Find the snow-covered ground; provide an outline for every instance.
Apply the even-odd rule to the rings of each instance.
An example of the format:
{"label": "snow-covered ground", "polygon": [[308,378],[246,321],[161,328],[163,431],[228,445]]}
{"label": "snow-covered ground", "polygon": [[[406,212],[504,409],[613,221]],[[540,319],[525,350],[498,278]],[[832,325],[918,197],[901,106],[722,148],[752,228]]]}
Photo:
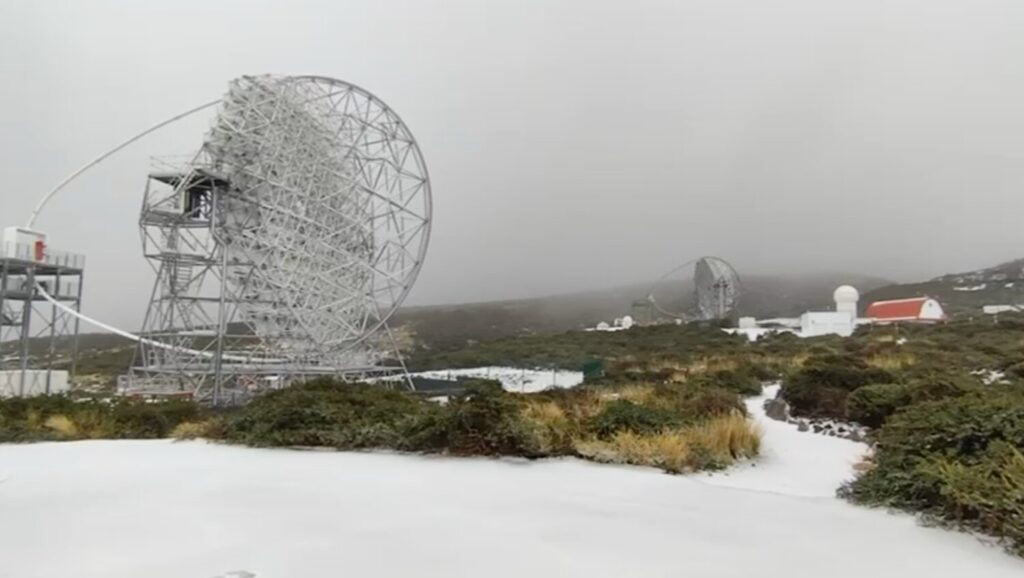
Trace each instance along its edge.
{"label": "snow-covered ground", "polygon": [[794,424],[768,419],[764,415],[764,402],[778,393],[779,385],[764,388],[764,395],[746,400],[747,409],[757,420],[764,434],[761,455],[756,461],[742,463],[728,471],[703,477],[705,482],[718,486],[777,493],[793,496],[834,498],[836,489],[854,476],[853,466],[863,458],[869,449],[865,444],[839,438],[798,431]]}
{"label": "snow-covered ground", "polygon": [[[1024,562],[967,535],[917,526],[912,517],[855,507],[832,496],[866,448],[854,442],[796,431],[791,425],[759,418],[765,433],[764,457],[720,475],[670,476],[651,469],[597,465],[574,460],[536,461],[440,458],[383,454],[249,449],[196,442],[106,441],[0,446],[0,577],[146,577],[207,578],[241,570],[266,577],[548,577],[672,577],[903,578],[1024,577]],[[763,415],[760,398],[748,402],[754,415]]]}
{"label": "snow-covered ground", "polygon": [[583,373],[575,371],[515,368],[507,367],[481,367],[479,368],[440,370],[415,373],[411,375],[437,379],[450,380],[454,381],[459,378],[475,378],[494,379],[500,381],[504,389],[514,392],[525,393],[537,392],[550,388],[566,388],[578,386],[583,380]]}

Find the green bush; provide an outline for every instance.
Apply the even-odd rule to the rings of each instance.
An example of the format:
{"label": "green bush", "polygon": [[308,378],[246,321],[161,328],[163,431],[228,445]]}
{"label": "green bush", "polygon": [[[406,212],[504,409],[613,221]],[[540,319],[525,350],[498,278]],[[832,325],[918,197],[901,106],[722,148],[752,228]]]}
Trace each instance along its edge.
{"label": "green bush", "polygon": [[812,417],[822,417],[845,418],[847,397],[853,390],[868,384],[894,382],[893,375],[886,371],[868,366],[863,360],[855,356],[834,354],[829,353],[809,358],[802,368],[790,375],[783,381],[782,396],[790,405],[794,414]]}
{"label": "green bush", "polygon": [[746,408],[740,395],[734,391],[713,386],[697,385],[690,383],[680,385],[675,384],[656,386],[651,404],[670,413],[675,424],[693,424],[711,418],[734,413],[746,415]]}
{"label": "green bush", "polygon": [[681,420],[677,414],[669,410],[642,405],[625,400],[616,400],[607,404],[590,422],[589,429],[600,438],[606,439],[621,431],[627,431],[640,434],[652,433],[679,424]]}
{"label": "green bush", "polygon": [[130,400],[123,400],[110,406],[110,416],[113,420],[117,437],[129,439],[164,438],[180,423],[197,419],[201,413],[198,405],[190,401],[172,400],[157,402],[146,402]]}
{"label": "green bush", "polygon": [[328,379],[320,379],[272,392],[258,398],[225,419],[224,435],[227,440],[257,446],[322,446],[346,449],[388,448],[397,446],[403,438],[403,432],[413,422],[430,411],[429,402],[404,393],[367,385],[347,384]]}
{"label": "green bush", "polygon": [[[172,429],[182,422],[195,419],[200,415],[200,407],[193,402],[174,400],[151,402],[129,399],[108,400],[88,398],[76,399],[62,395],[52,395],[27,398],[13,398],[0,400],[0,442],[22,442],[67,439],[107,438],[146,439],[167,437]],[[52,418],[59,419],[65,426],[63,432],[47,425]]]}
{"label": "green bush", "polygon": [[505,391],[498,383],[482,381],[469,381],[465,392],[450,399],[447,404],[425,414],[418,420],[410,424],[400,445],[401,449],[430,452],[445,452],[457,455],[503,455],[533,457],[539,457],[538,445],[531,430],[521,419],[522,404],[516,396]]}
{"label": "green bush", "polygon": [[987,391],[910,405],[894,413],[876,434],[878,444],[875,467],[842,490],[842,494],[858,503],[887,506],[922,512],[933,518],[962,525],[1006,538],[1013,547],[1024,553],[1024,533],[1019,532],[1024,522],[1021,509],[1024,498],[1024,476],[1021,476],[1019,450],[1024,447],[1024,393],[1009,387],[992,387]]}
{"label": "green bush", "polygon": [[696,386],[707,387],[714,387],[732,391],[745,396],[755,396],[760,394],[762,389],[761,380],[750,367],[734,370],[719,370],[696,376],[687,382]]}
{"label": "green bush", "polygon": [[903,384],[874,384],[861,387],[853,391],[846,400],[847,418],[864,425],[875,428],[881,426],[887,418],[898,409],[908,405],[911,401],[911,388]]}
{"label": "green bush", "polygon": [[956,511],[957,520],[967,521],[978,530],[1004,539],[1010,547],[1018,553],[1024,555],[1024,454],[1017,448],[1005,442],[999,441],[992,443],[986,451],[985,459],[973,466],[950,460],[943,460],[931,467],[931,474],[938,479],[943,497]]}

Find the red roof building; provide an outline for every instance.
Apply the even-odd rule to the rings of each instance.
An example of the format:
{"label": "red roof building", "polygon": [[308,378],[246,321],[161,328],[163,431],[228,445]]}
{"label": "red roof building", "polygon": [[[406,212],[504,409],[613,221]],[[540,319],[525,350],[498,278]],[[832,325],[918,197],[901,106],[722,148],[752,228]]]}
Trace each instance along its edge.
{"label": "red roof building", "polygon": [[921,323],[933,323],[945,320],[946,316],[940,304],[934,299],[927,297],[881,301],[874,302],[867,308],[866,315],[874,323],[916,322]]}

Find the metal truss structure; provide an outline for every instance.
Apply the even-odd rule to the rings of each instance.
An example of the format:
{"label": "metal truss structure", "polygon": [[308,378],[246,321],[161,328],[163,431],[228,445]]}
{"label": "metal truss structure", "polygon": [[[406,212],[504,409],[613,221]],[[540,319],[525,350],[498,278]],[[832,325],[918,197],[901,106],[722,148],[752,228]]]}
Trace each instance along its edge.
{"label": "metal truss structure", "polygon": [[737,307],[741,293],[741,286],[739,275],[731,265],[724,260],[714,257],[705,257],[698,260],[694,268],[694,279],[696,298],[695,317],[699,320],[719,320],[727,318]]}
{"label": "metal truss structure", "polygon": [[149,176],[139,221],[145,255],[157,274],[131,373],[122,378],[121,388],[128,393],[185,394],[216,403],[319,374],[361,377],[405,370],[386,322],[409,292],[425,258],[431,223],[431,192],[426,166],[413,136],[394,111],[365,90],[339,80],[321,77],[257,76],[233,80],[198,154],[184,165],[160,164]]}
{"label": "metal truss structure", "polygon": [[[48,250],[40,254],[30,245],[5,243],[0,255],[0,398],[53,393],[67,389],[67,371],[73,378],[76,368],[79,321],[76,316],[44,299],[37,288],[41,287],[70,310],[79,311],[81,303],[84,262],[83,256]],[[57,372],[62,374],[59,388]]]}
{"label": "metal truss structure", "polygon": [[[738,308],[742,292],[742,285],[739,275],[729,263],[717,257],[708,256],[686,262],[665,274],[649,291],[647,301],[651,307],[662,315],[685,321],[708,321],[725,319]],[[685,294],[677,294],[677,288],[670,280],[684,274],[693,275],[683,281],[693,289],[688,299]],[[664,300],[665,306],[654,295],[667,285],[674,294],[668,299]]]}

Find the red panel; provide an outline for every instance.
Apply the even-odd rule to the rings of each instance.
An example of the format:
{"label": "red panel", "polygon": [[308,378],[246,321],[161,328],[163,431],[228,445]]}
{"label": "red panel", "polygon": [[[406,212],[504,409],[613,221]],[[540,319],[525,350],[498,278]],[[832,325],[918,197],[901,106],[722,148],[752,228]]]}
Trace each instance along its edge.
{"label": "red panel", "polygon": [[866,313],[867,317],[882,319],[915,318],[919,317],[923,306],[928,298],[923,296],[922,298],[891,301],[885,301],[872,303],[868,308]]}

